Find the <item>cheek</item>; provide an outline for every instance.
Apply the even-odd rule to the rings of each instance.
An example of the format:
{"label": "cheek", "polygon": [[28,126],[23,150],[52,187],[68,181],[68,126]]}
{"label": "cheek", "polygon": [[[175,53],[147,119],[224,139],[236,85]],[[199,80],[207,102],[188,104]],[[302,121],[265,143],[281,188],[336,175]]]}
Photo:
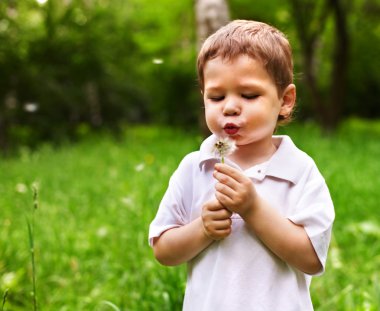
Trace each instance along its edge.
{"label": "cheek", "polygon": [[273,121],[277,122],[278,116],[280,112],[280,107],[277,105],[273,105],[271,106],[267,105],[259,107],[256,111],[252,111],[252,115],[256,118],[258,122],[271,123]]}
{"label": "cheek", "polygon": [[205,117],[207,124],[210,124],[215,123],[215,115],[208,109],[206,109],[205,112]]}
{"label": "cheek", "polygon": [[251,111],[250,116],[248,119],[249,125],[249,130],[253,131],[257,133],[272,131],[276,126],[278,116],[277,111],[270,109],[256,109],[253,111]]}
{"label": "cheek", "polygon": [[212,131],[217,128],[218,120],[217,122],[218,117],[217,117],[218,115],[213,109],[207,108],[207,105],[205,108],[205,117],[208,128]]}

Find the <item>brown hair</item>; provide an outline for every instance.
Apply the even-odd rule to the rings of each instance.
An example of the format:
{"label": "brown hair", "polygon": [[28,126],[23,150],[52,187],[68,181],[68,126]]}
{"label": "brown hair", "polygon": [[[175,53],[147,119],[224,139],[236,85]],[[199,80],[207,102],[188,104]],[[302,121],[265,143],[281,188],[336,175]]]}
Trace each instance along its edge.
{"label": "brown hair", "polygon": [[203,92],[204,87],[204,80],[203,71],[206,63],[210,60],[219,57],[226,60],[232,60],[241,55],[247,55],[260,61],[264,66],[276,85],[279,97],[287,86],[293,82],[293,66],[291,46],[285,35],[277,29],[267,24],[261,22],[242,20],[235,20],[221,28],[205,40],[198,55],[197,63],[198,77],[199,83]]}

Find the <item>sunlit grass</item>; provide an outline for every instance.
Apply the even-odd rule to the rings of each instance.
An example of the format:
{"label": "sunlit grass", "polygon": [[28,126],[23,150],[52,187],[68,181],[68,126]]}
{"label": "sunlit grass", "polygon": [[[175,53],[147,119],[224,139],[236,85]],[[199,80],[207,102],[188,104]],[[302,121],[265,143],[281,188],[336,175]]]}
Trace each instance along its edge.
{"label": "sunlit grass", "polygon": [[343,124],[335,135],[327,136],[321,136],[320,131],[312,125],[296,126],[288,129],[297,144],[315,159],[329,186],[335,207],[336,217],[326,273],[321,277],[314,278],[312,282],[312,290],[313,300],[317,310],[380,310],[380,304],[379,278],[380,274],[380,221],[378,210],[380,199],[380,167],[379,163],[380,155],[380,122],[366,122],[353,119]]}
{"label": "sunlit grass", "polygon": [[[131,127],[117,141],[108,136],[94,137],[78,144],[54,149],[47,144],[34,152],[23,148],[16,158],[0,160],[0,296],[5,298],[4,311],[33,310],[32,279],[27,227],[24,219],[30,212],[33,201],[32,185],[39,185],[39,207],[34,223],[34,240],[38,301],[40,310],[181,310],[185,282],[185,267],[170,268],[159,265],[154,259],[147,242],[148,225],[156,213],[157,206],[166,188],[169,177],[185,154],[198,148],[201,138],[195,133],[155,127]],[[314,125],[294,125],[281,131],[289,132],[296,143],[314,158],[329,184],[337,214],[326,274],[312,280],[312,295],[316,310],[378,310],[380,306],[380,223],[378,215],[379,189],[380,128],[378,123],[366,123],[355,120],[345,124],[337,134],[325,138]]]}

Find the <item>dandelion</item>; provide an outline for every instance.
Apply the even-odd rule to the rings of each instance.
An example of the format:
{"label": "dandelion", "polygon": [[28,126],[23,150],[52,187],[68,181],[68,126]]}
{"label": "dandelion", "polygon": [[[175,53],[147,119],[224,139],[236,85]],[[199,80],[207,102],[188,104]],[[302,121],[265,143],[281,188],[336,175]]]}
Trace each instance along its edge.
{"label": "dandelion", "polygon": [[236,146],[235,141],[227,137],[223,138],[219,138],[216,142],[213,147],[213,152],[217,155],[215,156],[220,157],[221,161],[221,163],[224,163],[224,158],[229,155],[230,155],[236,150]]}

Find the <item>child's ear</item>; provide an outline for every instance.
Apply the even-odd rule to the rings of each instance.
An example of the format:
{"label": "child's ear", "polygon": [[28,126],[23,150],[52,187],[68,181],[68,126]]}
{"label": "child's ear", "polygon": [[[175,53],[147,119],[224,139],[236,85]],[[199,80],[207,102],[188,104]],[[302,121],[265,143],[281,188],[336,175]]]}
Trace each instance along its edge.
{"label": "child's ear", "polygon": [[280,112],[279,114],[284,117],[285,117],[289,116],[292,112],[295,105],[296,99],[296,86],[293,84],[289,84],[284,91],[281,100],[282,98],[282,103],[281,107]]}

